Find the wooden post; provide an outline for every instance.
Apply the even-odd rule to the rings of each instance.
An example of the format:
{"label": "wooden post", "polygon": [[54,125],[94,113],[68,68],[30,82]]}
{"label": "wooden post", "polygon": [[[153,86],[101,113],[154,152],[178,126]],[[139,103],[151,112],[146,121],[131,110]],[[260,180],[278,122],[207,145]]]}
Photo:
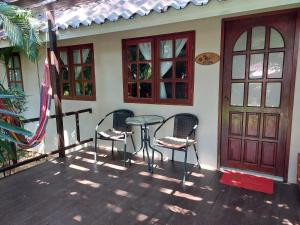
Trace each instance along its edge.
{"label": "wooden post", "polygon": [[47,11],[48,25],[49,38],[50,46],[50,63],[49,61],[50,69],[50,73],[51,77],[54,82],[52,82],[53,86],[53,90],[55,105],[55,112],[57,116],[56,118],[57,136],[58,143],[59,157],[65,157],[65,152],[64,148],[65,146],[64,137],[64,133],[63,120],[62,113],[61,92],[61,81],[59,75],[59,68],[58,57],[57,40],[56,33],[53,29],[55,22],[54,16],[54,12],[52,11]]}

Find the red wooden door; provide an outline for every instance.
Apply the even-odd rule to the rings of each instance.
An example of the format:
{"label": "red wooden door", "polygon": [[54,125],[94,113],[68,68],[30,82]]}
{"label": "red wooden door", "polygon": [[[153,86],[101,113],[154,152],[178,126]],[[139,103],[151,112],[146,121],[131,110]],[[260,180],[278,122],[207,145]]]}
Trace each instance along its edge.
{"label": "red wooden door", "polygon": [[287,135],[287,131],[290,123],[289,112],[291,108],[289,97],[291,88],[292,68],[291,64],[293,57],[294,42],[296,19],[296,13],[289,12],[275,15],[257,16],[237,19],[224,22],[224,48],[222,100],[221,157],[221,166],[252,170],[267,173],[278,176],[284,176],[284,164],[287,151],[286,147]]}

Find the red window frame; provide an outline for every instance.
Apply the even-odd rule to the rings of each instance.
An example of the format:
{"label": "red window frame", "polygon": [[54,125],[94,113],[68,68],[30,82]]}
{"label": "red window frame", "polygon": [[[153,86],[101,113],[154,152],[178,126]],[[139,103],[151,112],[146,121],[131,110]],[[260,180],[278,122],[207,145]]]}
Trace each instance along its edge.
{"label": "red window frame", "polygon": [[[23,78],[22,74],[22,70],[20,54],[18,53],[12,53],[10,61],[11,59],[12,61],[12,67],[9,67],[9,62],[6,66],[7,74],[7,80],[9,88],[16,87],[16,84],[20,84],[22,92],[23,90],[24,92]],[[14,62],[14,57],[17,57],[19,62],[19,67],[16,67]],[[16,71],[19,71],[20,79],[21,80],[16,80]],[[13,73],[13,81],[11,78],[10,74],[11,70]]]}
{"label": "red window frame", "polygon": [[[69,72],[68,75],[68,79],[64,80],[62,72],[60,75],[62,99],[71,100],[78,100],[95,101],[96,99],[96,93],[95,76],[94,59],[94,55],[93,44],[91,43],[92,44],[87,44],[77,45],[58,47],[58,53],[60,57],[60,52],[66,52],[67,54],[67,65],[62,65],[62,61],[60,60],[59,59],[60,70],[61,72],[63,67],[67,68]],[[82,50],[84,49],[90,49],[91,55],[91,62],[89,63],[83,63],[82,54]],[[85,95],[84,84],[84,82],[88,83],[92,85],[92,94],[91,96]],[[87,67],[91,67],[91,72],[92,72],[90,80],[84,80],[84,68]],[[74,63],[73,52],[75,50],[79,50],[80,52],[80,63],[78,64]],[[80,78],[82,79],[76,80],[75,79],[74,72],[75,68],[75,66],[81,66],[81,73]],[[82,95],[76,95],[75,93],[76,91],[75,86],[76,82],[81,84],[82,90]],[[63,91],[64,85],[65,84],[70,86],[70,94],[69,96],[65,95]]]}
{"label": "red window frame", "polygon": [[[176,33],[160,35],[146,37],[126,39],[122,39],[122,48],[123,78],[123,95],[125,103],[142,103],[159,104],[182,105],[193,105],[194,74],[195,39],[195,31],[189,31],[185,32]],[[132,62],[129,62],[127,54],[128,47],[132,45],[137,45],[146,42],[151,42],[151,52],[152,56],[150,61],[140,61],[137,54],[137,59],[134,63],[138,64],[147,62],[151,62],[152,68],[152,79],[145,81],[139,81],[139,73],[137,69],[136,84],[138,88],[141,83],[147,82],[152,84],[151,98],[141,98],[139,94],[139,90],[137,87],[137,97],[133,97],[129,96],[128,87],[133,80],[130,79],[128,75],[128,67]],[[172,58],[164,59],[160,59],[160,40],[172,40],[173,52]],[[186,47],[186,57],[175,57],[175,39],[187,38]],[[167,79],[160,79],[160,62],[164,61],[172,62],[172,77]],[[172,98],[160,99],[160,82],[172,83]],[[176,78],[176,62],[186,61],[186,76],[184,79],[180,78]],[[176,83],[185,83],[186,97],[185,99],[176,98],[175,94]]]}

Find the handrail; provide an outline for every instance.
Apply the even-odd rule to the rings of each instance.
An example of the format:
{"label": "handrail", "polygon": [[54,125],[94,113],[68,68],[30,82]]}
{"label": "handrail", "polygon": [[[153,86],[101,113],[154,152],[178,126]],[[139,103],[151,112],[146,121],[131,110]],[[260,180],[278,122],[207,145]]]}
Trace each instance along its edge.
{"label": "handrail", "polygon": [[[79,111],[73,111],[67,112],[62,114],[62,117],[65,117],[75,115],[76,131],[77,136],[77,140],[75,144],[72,144],[68,146],[66,146],[62,149],[65,150],[70,149],[86,143],[94,141],[93,140],[93,138],[89,138],[84,140],[81,140],[80,135],[80,127],[79,114],[87,112],[91,114],[92,113],[92,109],[90,108],[86,108],[88,109],[77,110]],[[6,171],[22,166],[49,156],[52,155],[59,153],[58,149],[50,152],[46,154],[44,154],[31,158],[25,160],[20,162],[16,162],[6,167],[0,168],[0,173],[4,173],[4,177]],[[22,121],[25,125],[25,123],[29,123],[38,122],[40,118],[36,118],[26,119]],[[56,115],[53,115],[49,116],[49,119],[53,119],[59,117]]]}

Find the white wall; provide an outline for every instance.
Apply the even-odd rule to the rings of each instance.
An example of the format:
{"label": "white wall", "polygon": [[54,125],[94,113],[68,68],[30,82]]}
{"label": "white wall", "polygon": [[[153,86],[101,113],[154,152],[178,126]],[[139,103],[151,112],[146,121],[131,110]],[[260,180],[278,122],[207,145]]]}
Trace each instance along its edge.
{"label": "white wall", "polygon": [[[133,110],[137,115],[146,114],[157,114],[166,117],[179,112],[187,112],[196,114],[200,120],[200,124],[197,135],[197,144],[201,165],[205,168],[215,169],[217,166],[217,155],[218,111],[219,81],[219,63],[208,66],[195,65],[194,102],[193,106],[181,106],[138,104],[128,104],[123,102],[122,66],[121,49],[121,39],[126,38],[159,34],[192,30],[196,30],[196,54],[208,51],[213,52],[220,53],[221,23],[221,17],[204,19],[133,30],[92,36],[67,40],[59,42],[59,46],[89,43],[94,43],[94,56],[95,64],[97,101],[79,101],[63,100],[63,111],[69,111],[92,107],[93,111],[93,115],[83,114],[81,122],[81,134],[82,138],[89,137],[93,137],[95,124],[107,113],[113,110],[121,108],[127,108]],[[300,151],[300,88],[299,84],[300,80],[300,56],[298,62],[297,79],[295,97],[294,114],[289,171],[289,182],[295,182],[296,170],[296,153]],[[26,114],[26,117],[33,117],[38,115],[38,81],[36,71],[38,67],[22,57],[22,63],[24,83],[26,92],[29,96],[29,110]],[[72,117],[64,120],[67,145],[75,142],[75,123]],[[55,125],[53,120],[48,127],[46,140],[47,146],[46,151],[54,149],[56,144],[55,135]],[[41,60],[39,61],[40,73],[42,75],[42,66],[45,51],[43,47],[41,54]],[[195,158],[192,151],[188,158],[188,162],[195,162]],[[182,160],[182,153],[177,153],[175,159]],[[165,156],[171,156],[170,152],[166,151]],[[137,133],[136,142],[139,139]]]}

